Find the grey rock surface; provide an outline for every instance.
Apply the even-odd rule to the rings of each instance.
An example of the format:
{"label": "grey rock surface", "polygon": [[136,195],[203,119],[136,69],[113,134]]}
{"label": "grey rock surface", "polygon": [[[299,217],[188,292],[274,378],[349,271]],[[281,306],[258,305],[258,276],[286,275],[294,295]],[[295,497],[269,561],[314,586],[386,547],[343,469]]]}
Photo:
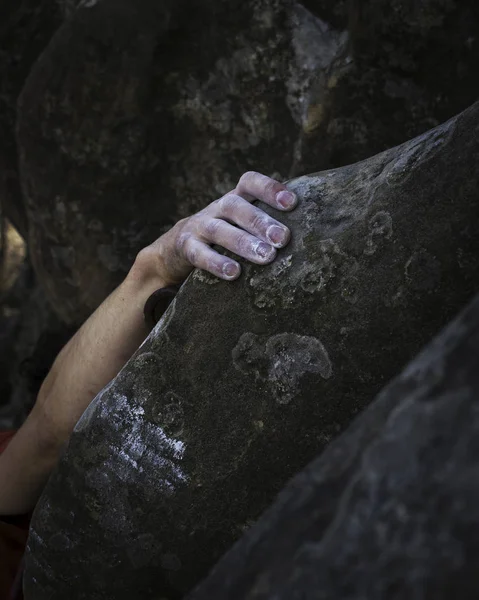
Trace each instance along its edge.
{"label": "grey rock surface", "polygon": [[347,54],[351,61],[345,70],[342,63],[334,63],[327,73],[325,85],[315,87],[310,97],[310,123],[302,140],[303,161],[298,174],[352,163],[403,142],[443,122],[476,101],[479,95],[479,83],[470,75],[479,69],[479,38],[477,34],[479,19],[479,4],[474,0],[422,0],[418,2],[401,0],[355,0],[335,2],[331,0],[304,0],[303,4],[315,16],[340,31],[347,31],[349,40]]}
{"label": "grey rock surface", "polygon": [[[82,3],[63,24],[32,71],[19,101],[18,140],[22,185],[30,221],[30,246],[35,268],[55,309],[65,322],[75,324],[87,317],[124,277],[139,250],[150,243],[181,218],[192,213],[234,188],[241,174],[251,168],[286,178],[292,162],[298,129],[290,110],[302,111],[297,97],[290,98],[294,110],[287,107],[288,79],[295,65],[290,32],[291,2],[283,0],[249,0],[245,2],[175,2],[104,0]],[[323,70],[343,45],[343,34],[329,33],[324,42],[331,50],[319,65],[315,52],[306,68],[309,78],[300,84],[307,89],[315,70]]]}
{"label": "grey rock surface", "polygon": [[58,5],[66,19],[31,72],[19,101],[17,144],[22,187],[30,228],[30,247],[36,272],[54,309],[65,323],[78,326],[118,284],[128,270],[137,252],[182,218],[232,189],[243,172],[252,169],[283,179],[356,162],[413,137],[446,120],[472,104],[479,95],[477,37],[479,6],[474,0],[425,0],[420,3],[384,0],[353,1],[307,0],[304,6],[291,0],[201,1],[61,0]]}
{"label": "grey rock surface", "polygon": [[479,295],[466,310],[410,363],[401,375],[384,388],[367,410],[310,465],[292,480],[259,521],[221,561],[188,600],[330,600],[386,599],[443,600],[473,600],[479,596],[478,565],[479,495],[478,482],[479,460],[479,372],[476,364],[479,351]]}
{"label": "grey rock surface", "polygon": [[25,587],[27,600],[66,598],[178,598],[204,577],[223,552],[256,520],[286,482],[313,458],[368,404],[381,387],[473,297],[479,280],[479,103],[462,114],[414,140],[358,164],[294,179],[288,185],[301,197],[298,209],[282,217],[292,231],[292,241],[267,268],[244,263],[241,279],[227,284],[195,270],[153,332],[116,378],[94,400],[77,425],[69,445],[34,514],[27,553]]}

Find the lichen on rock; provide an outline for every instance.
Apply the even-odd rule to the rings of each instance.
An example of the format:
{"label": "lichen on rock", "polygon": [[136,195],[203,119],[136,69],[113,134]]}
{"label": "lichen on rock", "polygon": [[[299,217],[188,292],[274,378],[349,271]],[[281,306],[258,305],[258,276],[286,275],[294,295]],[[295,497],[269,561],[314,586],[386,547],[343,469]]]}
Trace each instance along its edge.
{"label": "lichen on rock", "polygon": [[277,334],[268,338],[260,337],[251,333],[244,333],[231,353],[235,366],[247,374],[253,372],[256,377],[272,387],[274,397],[279,404],[289,404],[300,391],[300,382],[305,373],[317,373],[324,379],[330,378],[332,374],[332,365],[326,349],[317,338],[288,333]]}
{"label": "lichen on rock", "polygon": [[[276,261],[265,267],[241,261],[243,273],[238,280],[210,285],[193,273],[181,288],[174,301],[145,342],[111,384],[93,402],[71,438],[70,443],[35,512],[26,559],[25,591],[37,600],[71,597],[80,600],[105,594],[118,600],[135,594],[177,597],[189,591],[251,522],[258,518],[287,480],[315,456],[368,404],[373,396],[473,295],[479,275],[479,237],[478,200],[479,107],[478,103],[438,130],[355,165],[302,177],[286,184],[299,195],[298,208],[281,216],[292,232],[291,244],[278,251]],[[132,564],[128,548],[144,539],[151,559],[145,568]],[[54,539],[59,527],[73,544],[69,553],[57,553]],[[386,175],[404,156],[415,157],[409,169],[398,169],[393,186]],[[154,531],[160,545],[151,545],[146,536]],[[57,574],[69,572],[68,582]]]}

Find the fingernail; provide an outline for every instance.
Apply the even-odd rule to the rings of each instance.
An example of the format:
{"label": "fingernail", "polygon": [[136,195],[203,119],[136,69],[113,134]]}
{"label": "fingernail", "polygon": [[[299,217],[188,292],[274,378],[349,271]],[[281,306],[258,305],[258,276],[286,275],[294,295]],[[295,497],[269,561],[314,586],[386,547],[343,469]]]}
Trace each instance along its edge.
{"label": "fingernail", "polygon": [[282,228],[276,225],[272,225],[267,228],[266,234],[269,240],[274,244],[281,244],[285,242],[286,236],[286,231]]}
{"label": "fingernail", "polygon": [[223,274],[228,277],[234,277],[238,274],[239,268],[239,267],[236,263],[232,262],[227,262],[223,264],[222,270]]}
{"label": "fingernail", "polygon": [[287,191],[283,190],[276,195],[276,199],[279,205],[284,208],[291,208],[295,205],[297,201],[297,197],[294,193]]}
{"label": "fingernail", "polygon": [[257,246],[255,250],[258,255],[263,258],[266,258],[270,256],[273,250],[272,246],[262,242],[257,245]]}

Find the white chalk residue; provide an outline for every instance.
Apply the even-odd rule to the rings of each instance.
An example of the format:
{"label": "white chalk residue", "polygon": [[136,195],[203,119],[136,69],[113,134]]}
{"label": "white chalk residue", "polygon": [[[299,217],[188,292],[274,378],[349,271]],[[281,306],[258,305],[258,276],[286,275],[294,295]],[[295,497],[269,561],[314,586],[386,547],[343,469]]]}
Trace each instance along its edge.
{"label": "white chalk residue", "polygon": [[161,427],[144,419],[144,409],[140,406],[132,406],[125,395],[115,394],[114,412],[109,409],[107,405],[102,405],[100,417],[106,420],[113,429],[120,434],[119,439],[109,446],[111,453],[104,466],[105,470],[113,473],[125,482],[136,482],[140,473],[143,481],[154,490],[159,487],[164,491],[173,492],[179,484],[188,482],[188,477],[184,472],[181,464],[185,451],[185,444],[181,441],[168,436]]}

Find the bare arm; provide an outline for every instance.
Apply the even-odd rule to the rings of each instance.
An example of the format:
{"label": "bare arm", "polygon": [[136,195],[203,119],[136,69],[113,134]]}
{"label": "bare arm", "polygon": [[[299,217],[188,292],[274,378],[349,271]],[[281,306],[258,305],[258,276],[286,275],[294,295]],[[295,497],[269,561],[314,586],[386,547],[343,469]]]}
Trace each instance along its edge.
{"label": "bare arm", "polygon": [[57,461],[63,445],[68,439],[75,424],[92,399],[119,371],[145,338],[148,332],[143,321],[142,305],[153,291],[164,285],[159,278],[156,282],[142,279],[135,264],[125,280],[102,304],[90,317],[59,354],[41,388],[35,406],[27,419],[0,458],[0,514],[22,514],[32,509],[49,475]]}
{"label": "bare arm", "polygon": [[[255,197],[280,210],[292,210],[297,200],[286,192],[286,186],[258,173],[250,172],[243,176],[234,190],[193,216],[182,220],[150,246],[141,251],[127,277],[90,317],[60,353],[40,390],[36,404],[25,422],[0,458],[0,514],[18,514],[27,512],[33,508],[56,462],[78,419],[98,392],[116,375],[143,341],[148,333],[143,321],[143,307],[148,297],[158,288],[183,282],[194,267],[204,269],[226,280],[235,280],[240,274],[240,264],[214,251],[210,245],[218,244],[257,264],[266,264],[275,259],[276,249],[288,244],[290,231],[250,202]],[[272,226],[279,227],[283,237],[271,239]],[[281,203],[289,195],[292,202],[284,207]]]}

